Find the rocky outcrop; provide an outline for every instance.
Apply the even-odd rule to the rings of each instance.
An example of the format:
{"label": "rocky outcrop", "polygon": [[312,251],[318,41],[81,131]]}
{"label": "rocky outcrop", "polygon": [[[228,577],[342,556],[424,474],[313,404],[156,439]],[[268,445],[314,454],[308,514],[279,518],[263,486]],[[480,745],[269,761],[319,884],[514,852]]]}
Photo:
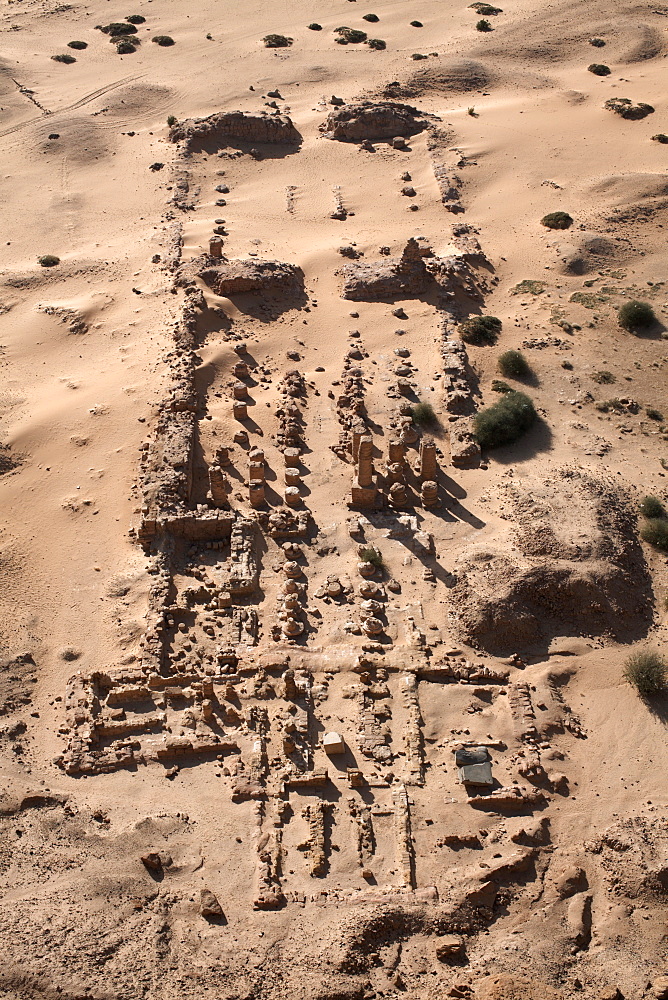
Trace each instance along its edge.
{"label": "rocky outcrop", "polygon": [[359,301],[379,301],[418,296],[426,290],[431,281],[431,276],[422,256],[420,246],[414,238],[410,238],[400,258],[385,258],[371,262],[356,262],[344,265],[343,270],[344,281],[343,298]]}
{"label": "rocky outcrop", "polygon": [[267,114],[253,115],[238,111],[222,112],[203,118],[187,119],[172,126],[169,133],[170,141],[182,144],[184,149],[189,152],[197,152],[211,145],[218,147],[241,142],[246,143],[299,144],[302,138],[288,116]]}
{"label": "rocky outcrop", "polygon": [[304,274],[298,266],[276,261],[230,260],[224,258],[217,262],[217,266],[205,266],[197,272],[199,276],[215,294],[223,296],[254,291],[289,293],[303,289]]}
{"label": "rocky outcrop", "polygon": [[337,108],[330,113],[320,129],[324,136],[331,139],[357,141],[411,136],[424,130],[429,125],[426,114],[411,106],[392,102],[376,102],[366,101]]}

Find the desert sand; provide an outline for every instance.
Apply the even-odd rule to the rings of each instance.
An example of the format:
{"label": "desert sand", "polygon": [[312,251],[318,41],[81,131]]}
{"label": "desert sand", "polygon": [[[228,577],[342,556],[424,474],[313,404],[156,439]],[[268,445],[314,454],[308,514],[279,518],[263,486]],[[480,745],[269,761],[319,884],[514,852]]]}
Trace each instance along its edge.
{"label": "desert sand", "polygon": [[[198,4],[8,0],[2,11],[0,337],[3,378],[0,396],[0,996],[8,998],[183,998],[333,1000],[457,997],[473,1000],[666,1000],[668,989],[667,695],[642,698],[623,677],[628,655],[666,645],[667,557],[640,539],[642,497],[666,498],[668,422],[667,155],[667,104],[668,6],[510,0],[477,31],[480,14],[463,3],[411,0]],[[515,444],[480,449],[475,416],[498,401],[499,355],[519,349],[532,373],[509,386],[531,397],[539,418]],[[643,336],[620,327],[617,309],[634,298],[653,305],[657,321]],[[490,760],[493,784],[462,782],[456,756],[475,748]],[[464,343],[462,322],[480,314],[500,319],[495,344]],[[123,55],[102,28],[135,15],[137,46]],[[625,118],[604,105],[616,97],[652,106],[644,118]],[[344,25],[386,45],[336,44]],[[540,220],[553,211],[571,215],[569,229],[549,230]],[[263,44],[270,32],[293,40],[283,48]]]}

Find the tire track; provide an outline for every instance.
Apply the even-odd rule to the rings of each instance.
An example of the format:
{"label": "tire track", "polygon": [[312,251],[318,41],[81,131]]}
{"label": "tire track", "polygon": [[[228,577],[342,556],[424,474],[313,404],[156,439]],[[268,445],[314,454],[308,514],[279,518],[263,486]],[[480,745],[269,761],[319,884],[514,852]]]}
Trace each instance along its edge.
{"label": "tire track", "polygon": [[122,86],[142,78],[146,74],[139,74],[121,79],[98,89],[86,95],[77,101],[63,108],[53,111],[47,111],[41,115],[10,127],[0,132],[0,137],[4,137],[40,122],[44,122],[47,118],[51,119],[68,112],[76,110],[104,95]]}

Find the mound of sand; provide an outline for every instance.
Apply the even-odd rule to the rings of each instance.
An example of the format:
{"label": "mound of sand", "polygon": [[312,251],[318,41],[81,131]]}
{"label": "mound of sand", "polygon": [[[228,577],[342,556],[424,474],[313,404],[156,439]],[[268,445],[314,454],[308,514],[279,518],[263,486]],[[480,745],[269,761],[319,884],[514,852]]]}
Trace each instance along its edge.
{"label": "mound of sand", "polygon": [[630,502],[612,482],[564,469],[550,481],[534,482],[521,491],[510,485],[505,498],[511,509],[507,530],[495,545],[464,553],[460,559],[455,618],[463,639],[498,654],[547,645],[556,635],[640,636],[649,625],[651,601],[650,579],[636,534],[635,516]]}

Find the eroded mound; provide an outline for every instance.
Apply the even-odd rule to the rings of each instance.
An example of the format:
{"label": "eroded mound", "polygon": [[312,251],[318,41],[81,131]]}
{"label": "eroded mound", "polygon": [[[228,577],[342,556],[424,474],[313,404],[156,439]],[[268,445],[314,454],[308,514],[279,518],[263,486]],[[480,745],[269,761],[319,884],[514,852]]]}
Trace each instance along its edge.
{"label": "eroded mound", "polygon": [[320,129],[324,136],[331,139],[359,141],[367,139],[391,138],[397,136],[411,136],[424,130],[428,123],[427,115],[413,107],[397,103],[364,101],[356,104],[350,104],[336,109],[330,113]]}
{"label": "eroded mound", "polygon": [[402,82],[394,81],[384,88],[384,95],[390,97],[415,97],[432,92],[439,93],[464,93],[486,89],[496,81],[496,74],[481,61],[469,59],[444,59],[423,69],[417,70]]}
{"label": "eroded mound", "polygon": [[187,119],[170,127],[169,137],[172,142],[181,143],[187,151],[193,152],[236,142],[248,143],[297,144],[301,142],[301,136],[288,116],[280,115],[271,116],[267,114],[251,115],[238,111],[233,112],[221,112],[201,119]]}
{"label": "eroded mound", "polygon": [[635,639],[644,633],[651,620],[651,584],[644,557],[636,536],[636,520],[631,504],[614,483],[571,470],[561,470],[552,481],[537,482],[522,489],[510,482],[500,500],[509,530],[483,550],[465,552],[460,559],[455,618],[463,639],[498,654],[544,646],[557,635],[602,635]]}

